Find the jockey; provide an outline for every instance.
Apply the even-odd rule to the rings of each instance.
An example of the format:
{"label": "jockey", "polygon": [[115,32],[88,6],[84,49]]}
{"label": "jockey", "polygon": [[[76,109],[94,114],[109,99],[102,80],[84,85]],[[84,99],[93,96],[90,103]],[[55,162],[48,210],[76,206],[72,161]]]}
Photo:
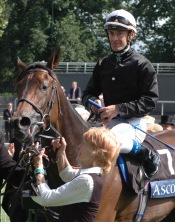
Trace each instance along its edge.
{"label": "jockey", "polygon": [[[111,47],[112,53],[99,60],[95,67],[92,75],[83,93],[82,102],[85,107],[90,109],[93,113],[100,114],[101,121],[105,122],[114,134],[115,133],[120,140],[121,144],[121,153],[131,153],[140,162],[143,167],[146,177],[151,178],[158,171],[158,167],[160,163],[160,156],[142,145],[142,143],[146,136],[147,135],[138,129],[146,131],[146,124],[143,117],[149,114],[155,107],[156,102],[158,98],[158,84],[155,70],[149,60],[131,48],[131,42],[137,32],[135,19],[132,14],[122,9],[111,12],[108,16],[104,27]],[[101,105],[100,95],[103,94],[104,103],[104,107],[100,109],[88,103],[88,99],[90,99]],[[119,121],[115,118],[116,116],[120,117],[124,122]]]}

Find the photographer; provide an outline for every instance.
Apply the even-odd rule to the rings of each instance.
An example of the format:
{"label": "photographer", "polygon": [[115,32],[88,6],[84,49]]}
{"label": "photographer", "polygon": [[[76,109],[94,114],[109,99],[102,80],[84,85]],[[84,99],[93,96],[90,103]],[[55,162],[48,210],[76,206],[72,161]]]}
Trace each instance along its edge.
{"label": "photographer", "polygon": [[0,132],[0,184],[2,190],[2,184],[3,180],[7,180],[7,183],[5,192],[6,192],[11,189],[11,192],[6,193],[3,198],[3,200],[2,207],[9,217],[10,216],[11,208],[12,204],[15,210],[15,212],[12,217],[11,219],[10,217],[11,222],[24,222],[26,218],[27,220],[27,215],[25,211],[21,208],[20,204],[18,203],[19,205],[13,205],[14,204],[14,196],[16,192],[16,189],[20,184],[24,175],[25,171],[26,170],[19,165],[16,166],[16,161],[12,159],[12,157],[14,153],[14,146],[15,145],[11,144],[6,148],[5,149],[4,142],[5,141],[3,132]]}
{"label": "photographer", "polygon": [[[4,136],[2,132],[0,132],[0,179],[2,179],[6,180],[7,178],[14,168],[16,164],[16,161],[13,160],[12,157],[14,150],[14,146],[13,144],[9,145],[9,150],[8,148],[6,149],[3,144],[4,144]],[[19,165],[17,165],[13,174],[11,175],[10,180],[11,184],[15,185],[13,186],[18,186],[20,183],[24,173],[24,169]]]}

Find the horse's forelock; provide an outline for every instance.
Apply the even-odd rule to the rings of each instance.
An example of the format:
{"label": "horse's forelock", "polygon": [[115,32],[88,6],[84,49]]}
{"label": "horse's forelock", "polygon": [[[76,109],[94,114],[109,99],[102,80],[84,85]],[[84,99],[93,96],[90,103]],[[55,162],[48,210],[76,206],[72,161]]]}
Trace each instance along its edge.
{"label": "horse's forelock", "polygon": [[47,66],[43,64],[38,62],[35,62],[29,65],[20,72],[16,80],[16,83],[22,79],[26,74],[27,73],[31,70],[34,69],[38,69],[36,68],[46,70],[51,77],[55,79],[56,77],[56,75],[50,68],[46,67]]}

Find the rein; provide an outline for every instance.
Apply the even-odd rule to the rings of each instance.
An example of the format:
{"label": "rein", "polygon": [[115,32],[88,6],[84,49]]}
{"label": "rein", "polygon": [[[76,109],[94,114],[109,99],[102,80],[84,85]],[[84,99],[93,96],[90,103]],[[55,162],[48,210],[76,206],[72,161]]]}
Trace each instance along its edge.
{"label": "rein", "polygon": [[[25,173],[26,172],[23,177],[22,181],[20,185],[21,188],[22,185],[21,184],[25,185],[26,183],[22,182],[25,180],[26,176],[25,176],[28,171],[27,169],[31,164],[33,157],[39,154],[39,151],[35,148],[31,146],[32,147],[28,147],[25,151],[24,149],[20,156],[18,160],[14,166],[12,170],[6,179],[2,184],[1,187],[1,189],[7,184],[15,170],[17,166],[21,163],[22,167],[26,168],[25,169]],[[0,196],[2,196],[11,191],[15,189],[18,189],[16,188],[13,189],[8,191],[0,194]],[[30,157],[27,159],[25,159],[25,156],[30,153]]]}
{"label": "rein", "polygon": [[[175,148],[170,145],[166,143],[165,143],[149,133],[130,123],[121,117],[120,116],[116,116],[115,118],[114,116],[114,119],[118,119],[120,121],[124,123],[128,123],[129,124],[134,128],[144,133],[154,139],[161,143],[170,149],[174,151],[175,151]],[[93,105],[98,108],[103,108],[102,106],[95,102],[90,99],[87,101],[92,105]]]}
{"label": "rein", "polygon": [[[18,187],[14,187],[13,189],[8,190],[0,195],[1,196],[12,192],[15,190],[16,190],[15,194],[14,194],[10,208],[10,214],[9,216],[13,218],[13,216],[15,213],[15,207],[19,200],[18,199],[19,196],[21,195],[22,191],[26,189],[28,184],[31,188],[31,184],[35,181],[35,177],[31,170],[32,162],[33,158],[38,155],[39,151],[34,147],[32,146],[30,147],[29,147],[21,153],[20,157],[16,164],[11,172],[8,177],[2,185],[1,189],[10,179],[16,168],[19,163],[21,163],[21,164],[25,170],[21,181]],[[51,209],[45,209],[49,212],[52,216],[52,211],[49,210]],[[31,155],[27,158],[24,156],[28,155],[29,154]],[[45,164],[45,168],[46,168],[50,165],[49,164],[46,166]],[[49,161],[47,162],[49,163]],[[26,180],[27,178],[27,182]],[[43,212],[44,214],[44,211]]]}

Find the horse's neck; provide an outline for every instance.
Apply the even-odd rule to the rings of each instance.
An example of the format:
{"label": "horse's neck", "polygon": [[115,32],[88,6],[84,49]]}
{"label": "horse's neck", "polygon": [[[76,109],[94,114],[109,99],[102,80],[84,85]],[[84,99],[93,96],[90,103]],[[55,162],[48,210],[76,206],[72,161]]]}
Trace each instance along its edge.
{"label": "horse's neck", "polygon": [[65,101],[65,105],[63,106],[62,107],[61,111],[58,115],[58,126],[57,126],[62,135],[65,139],[67,143],[67,154],[68,158],[72,165],[76,165],[76,161],[75,161],[77,153],[76,150],[77,150],[77,146],[82,142],[83,134],[84,132],[88,130],[88,126],[75,110],[70,106],[70,104]]}
{"label": "horse's neck", "polygon": [[63,110],[62,123],[62,129],[65,136],[66,137],[74,141],[76,143],[74,144],[79,144],[82,140],[83,133],[88,129],[87,125],[84,121],[79,115],[73,108],[69,106],[69,103],[65,110]]}

